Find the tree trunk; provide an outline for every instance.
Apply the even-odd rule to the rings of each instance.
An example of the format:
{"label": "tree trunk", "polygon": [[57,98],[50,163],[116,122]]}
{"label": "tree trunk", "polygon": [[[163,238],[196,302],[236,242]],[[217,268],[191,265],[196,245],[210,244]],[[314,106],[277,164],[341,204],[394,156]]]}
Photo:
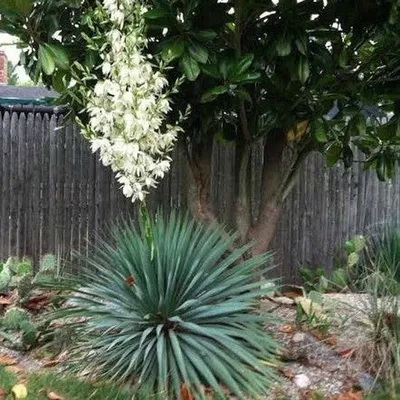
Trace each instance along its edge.
{"label": "tree trunk", "polygon": [[[273,239],[285,198],[290,192],[296,179],[298,170],[307,152],[293,152],[291,161],[283,166],[283,154],[286,144],[286,136],[284,130],[276,129],[269,133],[264,145],[264,153],[262,169],[261,198],[260,208],[257,216],[253,222],[251,211],[251,192],[250,188],[251,174],[251,144],[247,141],[237,142],[236,150],[234,216],[240,245],[253,241],[252,255],[258,255],[268,250]],[[217,223],[218,219],[212,203],[211,190],[212,143],[192,144],[187,148],[187,158],[189,167],[188,196],[188,206],[194,218],[207,224],[212,223]]]}
{"label": "tree trunk", "polygon": [[252,225],[248,233],[248,240],[254,241],[253,255],[260,254],[268,250],[270,244],[273,238],[280,215],[283,202],[282,191],[283,181],[283,153],[286,141],[285,135],[282,130],[276,129],[270,132],[264,145],[264,151],[261,190],[261,201],[259,213],[257,219]]}
{"label": "tree trunk", "polygon": [[217,218],[215,212],[212,202],[211,193],[211,179],[212,157],[212,143],[206,143],[204,144],[192,144],[187,147],[188,179],[188,206],[192,215],[196,220],[205,222],[207,224],[217,222]]}
{"label": "tree trunk", "polygon": [[250,171],[251,163],[250,165],[251,151],[250,145],[246,142],[238,142],[236,147],[235,162],[235,203],[234,207],[236,228],[239,235],[240,244],[246,243],[248,234],[251,224],[251,214]]}

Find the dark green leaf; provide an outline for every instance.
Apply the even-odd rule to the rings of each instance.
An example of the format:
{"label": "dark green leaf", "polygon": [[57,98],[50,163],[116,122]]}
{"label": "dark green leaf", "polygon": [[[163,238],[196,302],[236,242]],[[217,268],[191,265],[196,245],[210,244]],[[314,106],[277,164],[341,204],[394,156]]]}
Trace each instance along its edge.
{"label": "dark green leaf", "polygon": [[304,84],[307,80],[310,74],[309,64],[308,59],[304,57],[300,57],[298,64],[298,75],[300,82]]}
{"label": "dark green leaf", "polygon": [[44,45],[52,55],[53,59],[54,59],[55,65],[62,69],[67,70],[69,67],[69,58],[67,53],[64,48],[60,45],[56,44],[46,44]]}
{"label": "dark green leaf", "polygon": [[199,65],[196,60],[186,53],[185,53],[181,59],[180,62],[181,67],[185,75],[188,80],[192,81],[196,80],[201,71]]}
{"label": "dark green leaf", "polygon": [[307,54],[307,38],[305,35],[301,35],[295,39],[295,43],[298,50],[302,55],[306,56]]}
{"label": "dark green leaf", "polygon": [[229,89],[225,86],[218,86],[209,90],[202,95],[201,100],[202,103],[205,103],[213,101],[215,98],[222,94],[226,93],[228,90]]}
{"label": "dark green leaf", "polygon": [[233,65],[233,62],[227,58],[225,57],[223,57],[219,62],[218,69],[219,67],[219,71],[223,79],[226,80],[231,69]]}
{"label": "dark green leaf", "polygon": [[285,57],[283,56],[288,56],[291,52],[291,40],[290,38],[286,36],[282,36],[277,42],[276,45],[276,49],[278,56]]}
{"label": "dark green leaf", "polygon": [[205,30],[201,31],[194,31],[191,36],[200,41],[210,41],[214,39],[217,35],[217,34],[215,31],[211,30]]}
{"label": "dark green leaf", "polygon": [[233,80],[248,71],[248,70],[253,62],[254,58],[254,54],[246,54],[236,61],[232,69],[229,74],[229,78]]}
{"label": "dark green leaf", "polygon": [[327,165],[329,167],[331,167],[336,164],[339,160],[342,153],[342,146],[340,143],[334,142],[330,144],[326,151],[326,155]]}
{"label": "dark green leaf", "polygon": [[164,44],[163,47],[161,54],[162,59],[166,62],[169,63],[175,59],[181,57],[184,51],[185,46],[183,40],[179,39],[181,38],[177,38],[175,39],[170,41]]}
{"label": "dark green leaf", "polygon": [[202,64],[206,63],[208,59],[208,49],[205,47],[197,43],[193,42],[191,42],[188,48],[190,56],[197,61]]}
{"label": "dark green leaf", "polygon": [[154,19],[158,19],[163,18],[169,15],[169,13],[166,9],[162,8],[155,8],[151,10],[150,10],[143,15],[144,18],[153,20]]}
{"label": "dark green leaf", "polygon": [[326,143],[328,139],[327,135],[326,128],[324,121],[321,119],[317,119],[313,124],[313,134],[316,140],[320,143]]}
{"label": "dark green leaf", "polygon": [[41,45],[39,46],[38,57],[41,68],[46,75],[50,75],[54,72],[55,66],[55,62],[53,58],[53,54],[48,48],[46,45]]}
{"label": "dark green leaf", "polygon": [[206,65],[201,65],[201,70],[207,75],[217,79],[221,78],[221,75],[219,71],[217,66],[214,64],[204,64]]}
{"label": "dark green leaf", "polygon": [[59,93],[63,93],[65,91],[66,87],[64,81],[65,76],[65,72],[63,71],[58,71],[52,75],[52,85],[55,90]]}
{"label": "dark green leaf", "polygon": [[234,79],[232,79],[232,82],[237,83],[244,83],[242,84],[248,83],[252,83],[260,79],[261,75],[259,72],[248,72],[238,76]]}

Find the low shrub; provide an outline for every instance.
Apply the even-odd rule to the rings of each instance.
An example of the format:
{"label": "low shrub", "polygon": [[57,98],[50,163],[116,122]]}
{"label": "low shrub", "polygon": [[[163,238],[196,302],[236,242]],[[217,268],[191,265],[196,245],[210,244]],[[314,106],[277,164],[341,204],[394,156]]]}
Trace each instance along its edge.
{"label": "low shrub", "polygon": [[362,353],[365,365],[387,395],[386,399],[399,399],[400,393],[400,299],[397,293],[394,289],[392,277],[386,278],[380,269],[382,265],[376,264],[374,270],[370,270],[368,276],[365,276],[362,282],[362,289],[367,295],[366,303],[363,308],[369,322],[367,329],[369,328],[369,335],[371,340]]}
{"label": "low shrub", "polygon": [[68,301],[69,306],[55,317],[85,317],[86,323],[80,326],[72,353],[78,368],[94,371],[101,377],[133,382],[137,388],[150,388],[152,392],[165,398],[180,398],[182,391],[189,391],[194,398],[204,398],[206,390],[212,389],[217,396],[223,396],[225,387],[240,398],[265,394],[275,377],[270,365],[275,362],[276,344],[264,330],[265,315],[260,316],[259,297],[272,293],[275,287],[256,282],[253,277],[267,271],[271,255],[266,254],[242,261],[249,246],[230,252],[234,237],[226,237],[218,227],[201,227],[188,218],[172,215],[166,221],[162,218],[151,220],[139,231],[130,223],[125,223],[114,229],[110,238],[98,244],[94,256],[88,262],[89,266],[77,283],[79,287]]}
{"label": "low shrub", "polygon": [[389,224],[383,224],[377,231],[369,236],[361,269],[361,273],[363,281],[372,279],[371,285],[374,286],[374,290],[386,295],[389,293],[395,295],[400,293],[400,228]]}

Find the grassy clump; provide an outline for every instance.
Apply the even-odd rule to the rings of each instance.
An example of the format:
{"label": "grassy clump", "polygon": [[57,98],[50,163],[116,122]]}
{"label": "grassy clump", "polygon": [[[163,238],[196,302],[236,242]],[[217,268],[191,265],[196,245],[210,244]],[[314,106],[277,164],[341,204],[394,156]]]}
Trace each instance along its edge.
{"label": "grassy clump", "polygon": [[[98,400],[127,400],[132,398],[132,394],[128,389],[124,389],[108,383],[91,383],[80,380],[75,377],[58,373],[35,373],[28,376],[26,381],[24,380],[28,393],[26,400],[48,400],[47,392],[54,392],[66,399],[71,400],[81,400],[85,399]],[[19,381],[16,375],[7,371],[4,367],[0,366],[0,386],[10,395],[6,398],[11,398],[11,390]]]}

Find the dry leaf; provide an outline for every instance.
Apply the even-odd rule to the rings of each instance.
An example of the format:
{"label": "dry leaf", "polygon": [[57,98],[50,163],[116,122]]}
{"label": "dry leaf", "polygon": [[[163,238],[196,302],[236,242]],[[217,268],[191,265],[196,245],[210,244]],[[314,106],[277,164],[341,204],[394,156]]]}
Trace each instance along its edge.
{"label": "dry leaf", "polygon": [[0,387],[0,400],[5,400],[7,396],[7,390],[3,388]]}
{"label": "dry leaf", "polygon": [[279,330],[280,332],[285,333],[293,333],[294,330],[292,325],[284,325],[279,328]]}
{"label": "dry leaf", "polygon": [[287,378],[289,379],[293,379],[295,375],[294,371],[288,368],[282,368],[278,370],[280,371],[279,372]]}
{"label": "dry leaf", "polygon": [[133,276],[128,276],[125,280],[125,281],[129,286],[133,286],[135,282],[135,280]]}
{"label": "dry leaf", "polygon": [[180,396],[182,400],[193,400],[193,398],[189,389],[185,383],[182,383],[180,387]]}
{"label": "dry leaf", "polygon": [[350,391],[340,395],[335,399],[338,400],[362,400],[363,398],[363,393],[360,391],[356,392]]}
{"label": "dry leaf", "polygon": [[285,333],[291,333],[295,330],[294,329],[292,325],[284,325],[279,328],[279,330],[280,332]]}
{"label": "dry leaf", "polygon": [[9,296],[0,296],[0,305],[11,305],[12,303],[12,301]]}
{"label": "dry leaf", "polygon": [[337,343],[337,339],[335,337],[331,336],[325,339],[325,343],[330,346],[336,346]]}
{"label": "dry leaf", "polygon": [[322,333],[318,331],[314,330],[310,331],[310,332],[314,338],[315,338],[320,341],[326,340],[326,338],[325,334]]}
{"label": "dry leaf", "polygon": [[12,393],[14,397],[15,400],[21,400],[26,398],[28,393],[25,385],[21,383],[17,384],[12,388]]}
{"label": "dry leaf", "polygon": [[6,355],[0,355],[0,365],[4,366],[8,366],[17,364],[17,360],[13,357]]}
{"label": "dry leaf", "polygon": [[323,309],[321,305],[315,302],[314,302],[310,299],[304,297],[300,297],[296,299],[296,302],[300,304],[303,310],[307,316],[315,315],[317,317],[321,320],[325,320],[327,318],[325,312],[324,314]]}
{"label": "dry leaf", "polygon": [[18,365],[8,365],[10,366],[6,366],[5,369],[6,371],[14,374],[18,374],[24,371],[24,368],[22,366]]}
{"label": "dry leaf", "polygon": [[294,299],[300,297],[302,297],[302,294],[297,293],[299,292],[290,291],[286,291],[288,292],[283,292],[282,295],[283,296]]}
{"label": "dry leaf", "polygon": [[46,395],[49,400],[64,400],[64,397],[52,391],[48,391],[47,390]]}
{"label": "dry leaf", "polygon": [[338,353],[341,357],[346,358],[350,358],[353,354],[355,350],[353,349],[346,349],[344,350],[338,352]]}
{"label": "dry leaf", "polygon": [[60,363],[59,359],[52,359],[54,360],[49,360],[45,361],[43,365],[41,366],[44,368],[50,368],[55,366],[59,364]]}
{"label": "dry leaf", "polygon": [[51,296],[50,295],[46,293],[47,294],[41,294],[35,297],[31,298],[27,304],[25,306],[26,309],[33,311],[38,311],[47,308],[49,305],[51,300]]}
{"label": "dry leaf", "polygon": [[287,132],[287,140],[290,141],[296,141],[300,140],[307,131],[309,121],[305,120],[300,122],[292,129]]}

